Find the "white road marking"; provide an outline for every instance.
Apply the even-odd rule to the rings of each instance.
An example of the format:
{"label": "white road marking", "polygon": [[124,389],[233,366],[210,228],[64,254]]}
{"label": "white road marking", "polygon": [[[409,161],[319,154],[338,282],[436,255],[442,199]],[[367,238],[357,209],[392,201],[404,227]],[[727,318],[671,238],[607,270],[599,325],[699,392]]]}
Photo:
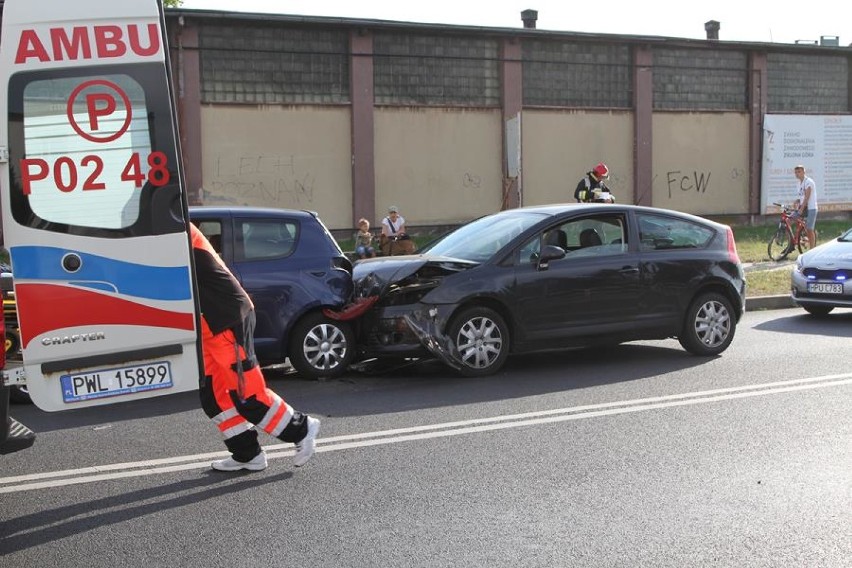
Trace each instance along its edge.
{"label": "white road marking", "polygon": [[[482,418],[323,438],[317,439],[317,452],[328,452],[483,432],[660,409],[838,386],[852,384],[852,373],[816,377],[662,396]],[[0,478],[0,494],[73,485],[100,481],[184,471],[209,467],[210,460],[230,455],[227,451],[222,451],[143,461],[103,465],[83,468]],[[291,444],[265,445],[269,460],[292,456],[294,452]]]}

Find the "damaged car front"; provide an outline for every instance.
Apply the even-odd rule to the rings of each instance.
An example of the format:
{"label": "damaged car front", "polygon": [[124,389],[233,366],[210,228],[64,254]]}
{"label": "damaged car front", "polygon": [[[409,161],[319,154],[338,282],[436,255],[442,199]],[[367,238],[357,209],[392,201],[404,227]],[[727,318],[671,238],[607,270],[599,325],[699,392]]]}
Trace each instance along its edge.
{"label": "damaged car front", "polygon": [[[472,305],[502,304],[499,269],[495,266],[510,243],[532,226],[542,221],[542,215],[526,213],[504,214],[481,218],[459,228],[427,247],[418,255],[365,259],[356,263],[353,272],[356,298],[377,298],[375,305],[359,321],[359,333],[362,358],[417,357],[433,356],[465,374],[488,373],[494,363],[502,364],[509,350],[509,339],[502,321],[499,328],[492,325],[490,318],[475,318],[458,325],[477,326],[450,332],[460,313],[467,312]],[[457,338],[470,335],[470,349],[465,352],[466,341]],[[466,357],[474,357],[474,361],[463,362]]]}
{"label": "damaged car front", "polygon": [[419,357],[437,354],[429,349],[429,341],[438,338],[445,326],[447,319],[457,307],[459,299],[445,298],[446,294],[435,293],[447,277],[456,275],[476,266],[476,263],[457,259],[437,257],[412,256],[363,261],[356,264],[354,275],[356,296],[364,298],[378,297],[376,304],[360,321],[363,342],[362,347],[365,357]]}

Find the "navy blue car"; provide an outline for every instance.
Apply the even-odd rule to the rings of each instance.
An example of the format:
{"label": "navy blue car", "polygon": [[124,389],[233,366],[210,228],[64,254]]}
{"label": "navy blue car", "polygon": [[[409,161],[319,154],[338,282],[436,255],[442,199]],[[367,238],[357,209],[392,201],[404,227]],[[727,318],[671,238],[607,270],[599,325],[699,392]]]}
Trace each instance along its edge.
{"label": "navy blue car", "polygon": [[352,293],[352,265],[317,215],[307,211],[245,207],[190,207],[190,218],[207,237],[251,297],[256,309],[255,348],[261,364],[283,363],[286,356],[301,375],[332,377],[344,372],[356,353],[355,339],[350,322],[328,317],[324,310],[338,311],[350,300]]}

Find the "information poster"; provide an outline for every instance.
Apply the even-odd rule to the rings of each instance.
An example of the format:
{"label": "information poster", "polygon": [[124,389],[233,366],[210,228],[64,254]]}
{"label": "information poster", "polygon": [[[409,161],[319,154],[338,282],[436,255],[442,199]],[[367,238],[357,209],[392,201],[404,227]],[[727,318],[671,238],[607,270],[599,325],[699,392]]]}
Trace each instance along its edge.
{"label": "information poster", "polygon": [[765,115],[762,169],[761,208],[765,215],[780,212],[772,203],[790,204],[796,199],[798,181],[792,171],[797,164],[806,167],[806,175],[813,179],[816,187],[819,211],[852,210],[852,116],[840,115],[773,115]]}

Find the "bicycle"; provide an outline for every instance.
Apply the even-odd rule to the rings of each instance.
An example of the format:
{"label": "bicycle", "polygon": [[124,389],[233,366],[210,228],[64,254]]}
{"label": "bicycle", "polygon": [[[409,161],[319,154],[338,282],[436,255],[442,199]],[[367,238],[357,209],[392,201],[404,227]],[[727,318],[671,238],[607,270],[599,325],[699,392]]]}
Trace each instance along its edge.
{"label": "bicycle", "polygon": [[775,261],[784,260],[795,248],[801,255],[808,247],[808,238],[805,220],[798,214],[796,209],[779,203],[772,203],[781,208],[781,218],[777,228],[769,240],[767,251],[770,258]]}

